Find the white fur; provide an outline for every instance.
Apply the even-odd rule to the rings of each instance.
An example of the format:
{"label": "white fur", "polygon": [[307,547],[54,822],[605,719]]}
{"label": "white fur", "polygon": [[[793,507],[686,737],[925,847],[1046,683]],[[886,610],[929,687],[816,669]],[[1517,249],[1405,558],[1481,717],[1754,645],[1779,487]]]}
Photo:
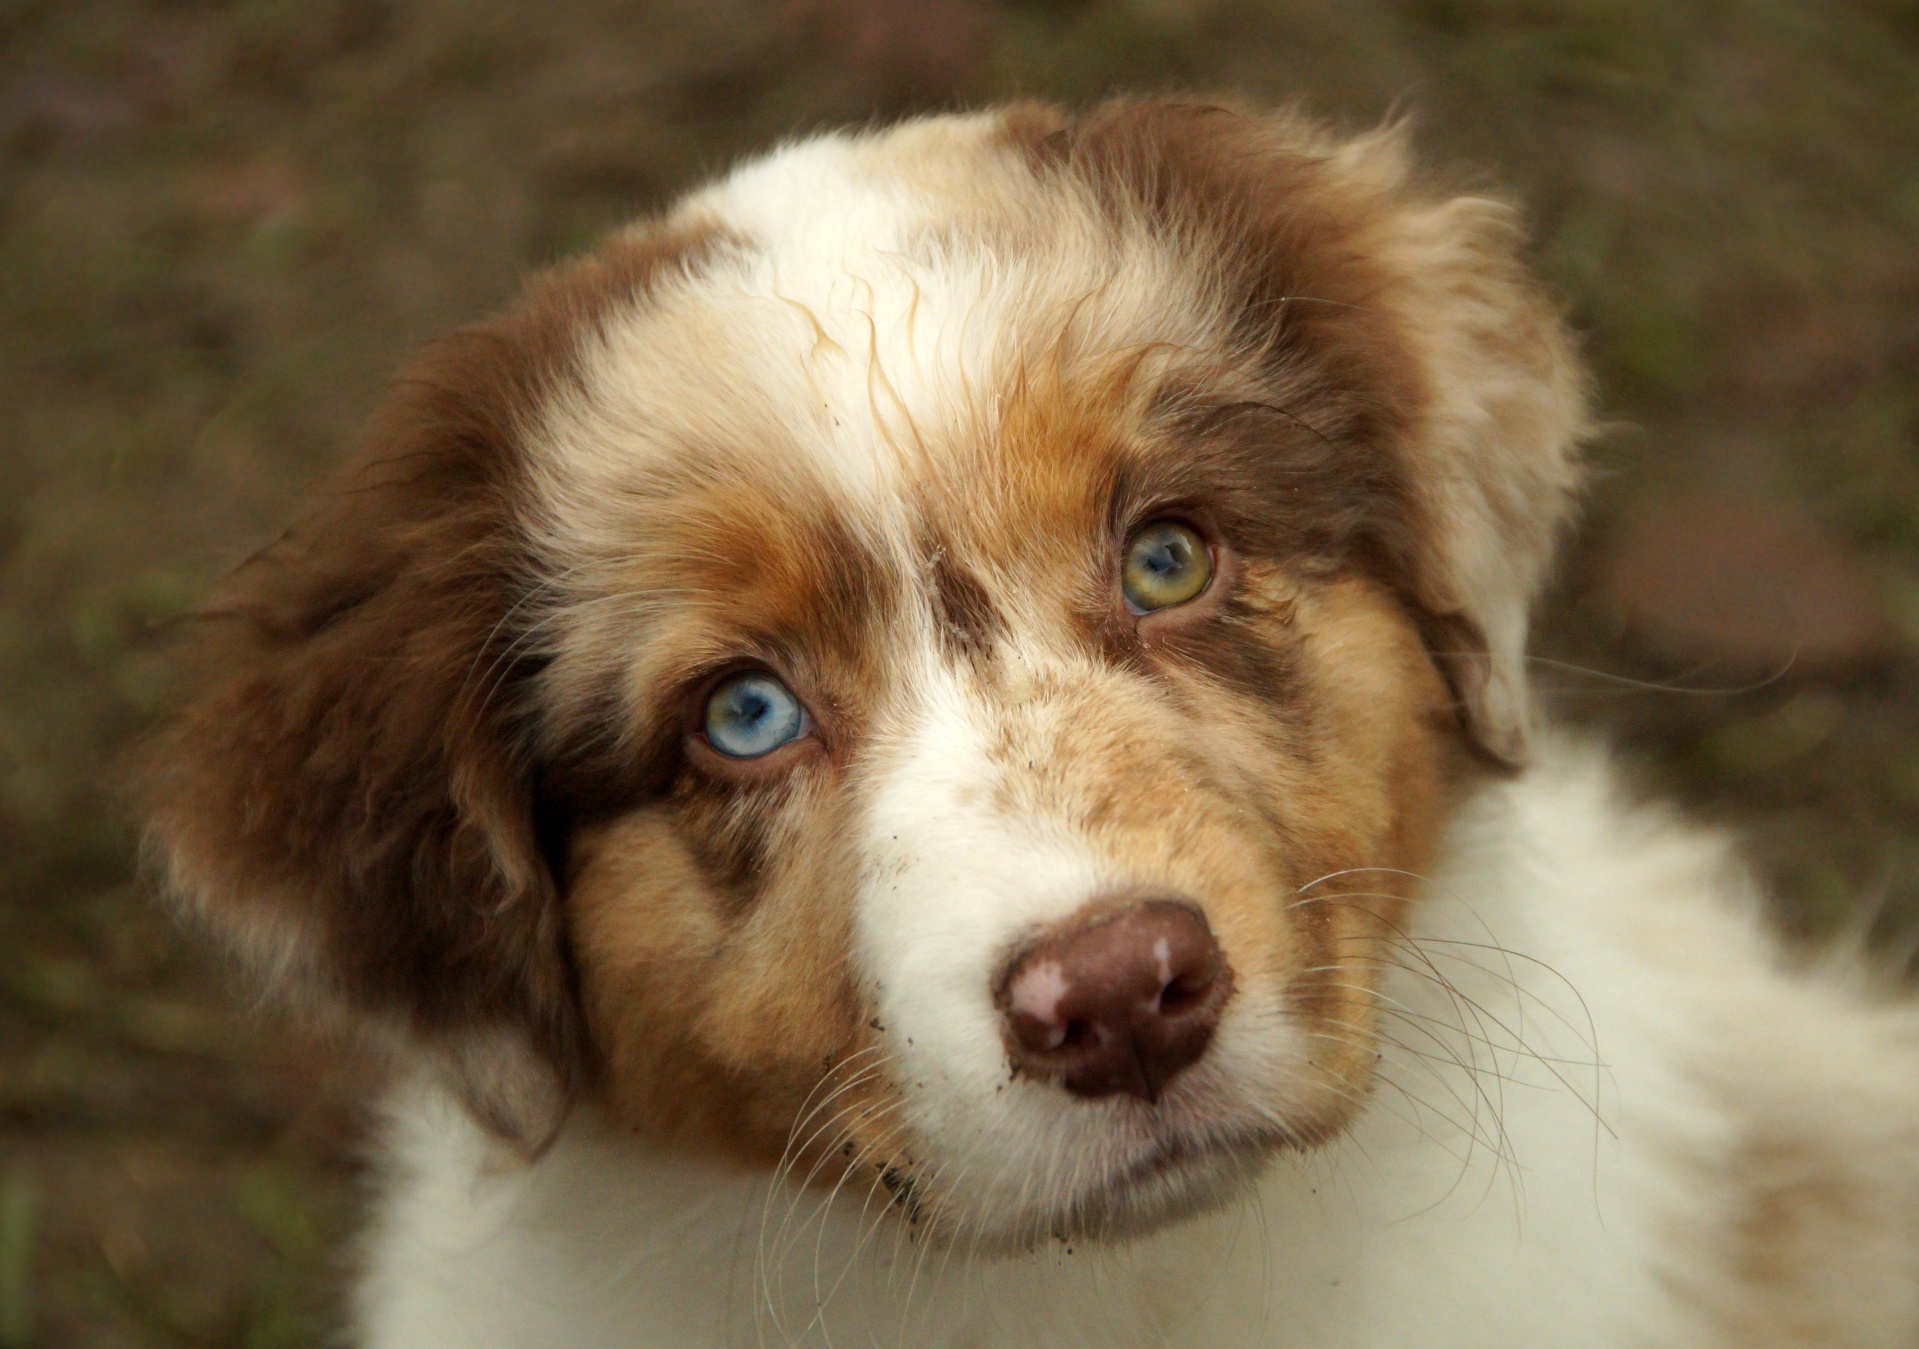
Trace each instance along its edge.
{"label": "white fur", "polygon": [[[1243,1202],[1115,1249],[1061,1246],[1013,1259],[918,1243],[881,1195],[768,1192],[766,1177],[657,1153],[586,1115],[573,1121],[547,1156],[528,1166],[496,1156],[458,1109],[423,1087],[393,1100],[393,1182],[373,1236],[359,1315],[372,1349],[809,1344],[1042,1349],[1071,1346],[1469,1347],[1772,1344],[1911,1345],[1919,1331],[1919,1274],[1911,1263],[1919,1211],[1919,1016],[1783,970],[1720,839],[1618,803],[1606,761],[1595,751],[1556,742],[1522,779],[1486,788],[1457,821],[1414,928],[1421,957],[1455,989],[1401,970],[1385,986],[1400,1017],[1375,1100],[1354,1129],[1315,1154],[1283,1157]],[[1740,1192],[1705,1166],[1762,1129],[1795,1130],[1825,1143],[1868,1200],[1810,1274],[1829,1288],[1845,1337],[1739,1336],[1710,1314],[1722,1279],[1714,1241],[1742,1219]]]}
{"label": "white fur", "polygon": [[1207,1059],[1181,1076],[1149,1120],[1131,1098],[1080,1101],[1045,1080],[1010,1075],[999,1010],[992,1001],[996,974],[1021,941],[1103,897],[1127,893],[1156,878],[1131,875],[1036,793],[995,792],[1009,778],[1036,776],[991,760],[984,744],[997,729],[1012,738],[1005,707],[966,688],[964,678],[929,653],[913,686],[917,704],[906,728],[873,752],[879,763],[860,850],[867,863],[857,903],[857,967],[865,971],[894,1080],[902,1085],[902,1121],[941,1169],[935,1180],[964,1193],[969,1241],[1016,1241],[1038,1212],[1084,1199],[1106,1177],[1150,1162],[1168,1138],[1250,1137],[1265,1121],[1248,1101],[1254,1085],[1302,1068],[1307,1050],[1270,990],[1245,987],[1228,1007]]}

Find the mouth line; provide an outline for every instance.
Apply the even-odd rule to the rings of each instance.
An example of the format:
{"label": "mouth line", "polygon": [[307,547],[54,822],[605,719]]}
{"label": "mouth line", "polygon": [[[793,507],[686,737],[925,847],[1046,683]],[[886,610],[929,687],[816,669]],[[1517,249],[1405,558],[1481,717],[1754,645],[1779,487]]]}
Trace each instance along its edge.
{"label": "mouth line", "polygon": [[[1069,1192],[1056,1192],[987,1219],[988,1244],[1008,1250],[1028,1249],[1049,1239],[1132,1239],[1225,1204],[1249,1186],[1269,1160],[1287,1144],[1278,1130],[1245,1125],[1235,1128],[1167,1128],[1161,1127],[1142,1137],[1137,1134],[1119,1156],[1090,1176],[1077,1176]],[[879,1179],[890,1195],[890,1206],[925,1236],[939,1235],[952,1220],[965,1226],[987,1215],[977,1212],[969,1219],[965,1194],[930,1196],[918,1171],[895,1166],[886,1168]]]}
{"label": "mouth line", "polygon": [[1102,1186],[1137,1184],[1162,1179],[1201,1164],[1248,1159],[1268,1152],[1277,1141],[1249,1132],[1230,1135],[1194,1138],[1177,1136],[1155,1141],[1144,1156],[1113,1171],[1096,1184]]}
{"label": "mouth line", "polygon": [[1123,1239],[1144,1234],[1222,1204],[1249,1182],[1282,1143],[1280,1139],[1261,1130],[1214,1136],[1175,1136],[1154,1141],[1144,1155],[1114,1167],[1078,1187],[1075,1194],[1062,1196],[1041,1227],[1056,1239],[1095,1237]]}
{"label": "mouth line", "polygon": [[1256,1175],[1273,1150],[1269,1142],[1256,1136],[1235,1135],[1215,1137],[1176,1137],[1159,1141],[1144,1155],[1079,1188],[1078,1193],[1063,1197],[1048,1225],[1056,1238],[1083,1237],[1120,1240],[1143,1236],[1228,1202]]}

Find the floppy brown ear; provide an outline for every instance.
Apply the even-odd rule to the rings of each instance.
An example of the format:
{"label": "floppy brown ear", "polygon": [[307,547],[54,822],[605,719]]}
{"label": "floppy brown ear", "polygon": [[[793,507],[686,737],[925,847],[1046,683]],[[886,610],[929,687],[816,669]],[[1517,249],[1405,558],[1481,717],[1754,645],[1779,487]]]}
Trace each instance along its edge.
{"label": "floppy brown ear", "polygon": [[568,378],[580,337],[608,307],[631,298],[685,242],[647,239],[615,247],[544,282],[517,313],[442,341],[396,385],[357,458],[304,521],[238,570],[211,599],[188,644],[198,692],[146,749],[139,780],[151,850],[180,906],[232,950],[276,1002],[373,1031],[428,1058],[494,1133],[534,1149],[553,1133],[585,1069],[558,887],[541,849],[534,757],[538,716],[530,695],[540,655],[528,638],[540,573],[521,518],[529,492],[525,433],[539,404]]}
{"label": "floppy brown ear", "polygon": [[1584,374],[1557,308],[1525,271],[1514,212],[1497,202],[1430,191],[1412,172],[1404,134],[1396,128],[1346,140],[1301,117],[1229,103],[1151,100],[1110,104],[1074,124],[1044,109],[1024,109],[1020,125],[1046,157],[1073,163],[1136,212],[1185,235],[1185,257],[1215,260],[1239,337],[1265,361],[1292,408],[1310,411],[1331,460],[1316,470],[1366,499],[1342,527],[1386,561],[1459,701],[1462,723],[1485,754],[1510,764],[1523,760],[1531,717],[1524,660],[1530,608],[1545,581],[1558,535],[1570,515],[1579,480],[1579,445],[1588,430]]}

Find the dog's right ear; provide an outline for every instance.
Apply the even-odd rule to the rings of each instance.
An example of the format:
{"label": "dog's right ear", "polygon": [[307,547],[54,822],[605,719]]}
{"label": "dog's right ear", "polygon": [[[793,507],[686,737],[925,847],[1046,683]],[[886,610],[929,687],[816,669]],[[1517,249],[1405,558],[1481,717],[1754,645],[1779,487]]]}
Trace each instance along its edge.
{"label": "dog's right ear", "polygon": [[492,1132],[532,1149],[552,1135],[586,1066],[557,883],[543,855],[535,801],[537,709],[530,698],[539,655],[527,640],[543,575],[526,527],[531,488],[526,437],[540,407],[572,378],[576,351],[612,308],[636,301],[662,267],[679,264],[700,241],[664,232],[630,238],[543,280],[514,313],[440,342],[396,386],[355,462],[304,521],[229,577],[194,625],[188,645],[195,695],[146,748],[137,780],[150,850],[180,907],[235,953],[276,1003],[365,1029],[426,1055]]}

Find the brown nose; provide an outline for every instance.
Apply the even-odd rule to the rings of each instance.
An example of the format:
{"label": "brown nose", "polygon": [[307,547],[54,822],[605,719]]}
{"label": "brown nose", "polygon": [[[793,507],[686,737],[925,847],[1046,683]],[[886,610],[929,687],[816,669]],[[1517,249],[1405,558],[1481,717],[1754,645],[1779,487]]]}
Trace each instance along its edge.
{"label": "brown nose", "polygon": [[1009,1047],[1018,1071],[1056,1080],[1076,1096],[1101,1097],[1122,1091],[1154,1102],[1168,1083],[1204,1053],[1232,990],[1232,973],[1202,913],[1185,902],[1151,899],[1094,922],[1045,935],[1020,954],[1002,978],[996,997],[1007,1023]]}

